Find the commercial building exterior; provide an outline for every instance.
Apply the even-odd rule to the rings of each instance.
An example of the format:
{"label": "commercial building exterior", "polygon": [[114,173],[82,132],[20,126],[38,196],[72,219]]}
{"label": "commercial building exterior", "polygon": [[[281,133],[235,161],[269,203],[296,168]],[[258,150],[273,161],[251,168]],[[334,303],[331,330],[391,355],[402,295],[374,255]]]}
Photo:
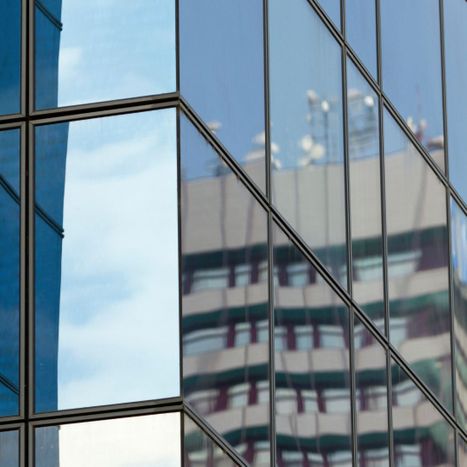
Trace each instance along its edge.
{"label": "commercial building exterior", "polygon": [[0,466],[232,466],[461,466],[467,463],[467,156],[463,143],[467,116],[467,53],[467,4],[462,0],[138,0],[5,0],[0,6],[0,394]]}

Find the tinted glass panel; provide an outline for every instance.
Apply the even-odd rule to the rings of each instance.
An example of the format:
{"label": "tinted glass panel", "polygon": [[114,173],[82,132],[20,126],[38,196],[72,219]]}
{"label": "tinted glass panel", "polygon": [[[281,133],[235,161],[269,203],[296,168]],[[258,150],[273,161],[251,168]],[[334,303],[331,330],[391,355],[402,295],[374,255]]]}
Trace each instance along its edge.
{"label": "tinted glass panel", "polygon": [[434,173],[387,112],[384,116],[387,233],[388,237],[388,285],[390,316],[390,339],[412,367],[448,409],[452,408],[449,289],[448,278],[449,260],[445,188]]}
{"label": "tinted glass panel", "polygon": [[[274,288],[275,350],[275,388],[277,458],[280,465],[306,465],[306,460],[313,465],[352,466],[351,441],[349,362],[349,317],[347,308],[324,281],[309,263],[309,277],[314,279],[299,287],[290,286],[286,271],[288,265],[307,261],[275,224],[274,226],[274,269],[277,277]],[[296,458],[297,464],[289,463]]]}
{"label": "tinted glass panel", "polygon": [[321,5],[325,11],[336,25],[340,28],[341,21],[340,20],[340,0],[318,0],[318,1]]}
{"label": "tinted glass panel", "polygon": [[356,392],[357,436],[358,456],[358,465],[362,467],[369,466],[380,467],[389,466],[389,451],[387,393],[386,352],[359,319],[355,316],[354,321],[355,376]]}
{"label": "tinted glass panel", "polygon": [[467,151],[465,145],[465,110],[467,106],[467,89],[465,85],[467,81],[467,55],[465,45],[467,41],[467,3],[463,0],[444,0],[445,57],[446,77],[446,92],[448,119],[449,167],[450,178],[457,191],[467,200],[467,185],[464,180],[467,172]]}
{"label": "tinted glass panel", "polygon": [[189,467],[235,467],[236,465],[227,455],[227,454],[218,447],[202,430],[199,426],[192,421],[189,417],[185,415],[184,420],[184,466]]}
{"label": "tinted glass panel", "polygon": [[384,330],[384,303],[383,260],[380,171],[379,128],[378,98],[374,92],[352,63],[347,61],[348,135],[351,217],[353,295],[362,308],[381,330]]}
{"label": "tinted glass panel", "polygon": [[451,200],[451,210],[452,254],[451,258],[453,275],[453,308],[454,330],[454,340],[456,348],[455,359],[456,391],[456,401],[457,418],[461,426],[467,427],[467,218],[463,212],[453,200]]}
{"label": "tinted glass panel", "polygon": [[394,453],[395,465],[399,467],[454,466],[454,431],[446,421],[400,367],[393,361],[392,366],[392,416],[394,435]]}
{"label": "tinted glass panel", "polygon": [[440,53],[439,10],[439,0],[381,0],[382,56],[383,85],[385,91],[417,138],[427,149],[440,167],[444,168],[443,120]]}
{"label": "tinted glass panel", "polygon": [[208,126],[260,187],[264,189],[265,181],[264,91],[263,32],[263,0],[197,0],[180,0],[180,14],[181,92]]}
{"label": "tinted glass panel", "polygon": [[459,436],[458,441],[458,465],[460,466],[467,465],[467,443],[463,438]]}
{"label": "tinted glass panel", "polygon": [[36,324],[36,410],[43,411],[175,396],[179,394],[178,321],[178,258],[176,118],[174,109],[36,127],[36,253],[35,286]]}
{"label": "tinted glass panel", "polygon": [[[184,394],[191,407],[220,433],[245,459],[250,465],[258,466],[269,465],[268,424],[269,402],[268,363],[268,303],[267,220],[265,212],[184,116],[181,123],[182,198],[183,314]],[[239,266],[249,265],[248,273],[238,275]]]}
{"label": "tinted glass panel", "polygon": [[287,2],[272,0],[270,4],[270,41],[271,123],[272,185],[273,202],[291,225],[311,247],[338,280],[346,285],[345,194],[344,183],[341,68],[341,50],[317,15],[306,0]]}
{"label": "tinted glass panel", "polygon": [[20,262],[20,210],[19,187],[20,135],[20,130],[0,131],[0,246],[1,250],[0,259],[0,397],[0,416],[16,415],[18,411],[19,381],[19,322]]}
{"label": "tinted glass panel", "polygon": [[376,25],[375,8],[376,2],[371,0],[346,0],[346,35],[350,45],[355,51],[365,66],[376,79],[377,76],[376,32]]}
{"label": "tinted glass panel", "polygon": [[21,0],[2,0],[0,7],[0,110],[0,114],[7,114],[18,113],[20,110],[20,88],[21,56]]}
{"label": "tinted glass panel", "polygon": [[19,467],[19,431],[4,431],[0,433],[0,465],[3,467]]}
{"label": "tinted glass panel", "polygon": [[180,436],[180,414],[176,413],[142,416],[54,426],[40,427],[35,429],[35,467],[73,467],[77,466],[98,467],[117,467],[140,466],[163,467],[181,467]]}
{"label": "tinted glass panel", "polygon": [[142,0],[129,2],[101,0],[63,0],[37,4],[35,12],[36,45],[35,52],[36,93],[35,104],[38,109],[147,95],[175,90],[175,2],[171,0]]}

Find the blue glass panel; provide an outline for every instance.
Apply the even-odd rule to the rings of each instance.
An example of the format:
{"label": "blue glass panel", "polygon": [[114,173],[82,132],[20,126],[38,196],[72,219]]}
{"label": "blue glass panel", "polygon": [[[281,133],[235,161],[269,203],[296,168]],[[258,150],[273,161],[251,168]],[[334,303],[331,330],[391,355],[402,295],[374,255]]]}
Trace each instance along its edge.
{"label": "blue glass panel", "polygon": [[148,95],[174,91],[176,87],[175,76],[175,2],[171,0],[143,0],[128,2],[110,2],[106,0],[58,0],[35,5],[35,72],[36,76],[35,97],[35,107],[40,109]]}
{"label": "blue glass panel", "polygon": [[0,465],[3,467],[19,467],[19,431],[2,431],[0,434]]}
{"label": "blue glass panel", "polygon": [[452,411],[451,356],[451,324],[449,300],[449,261],[446,198],[446,189],[386,110],[384,118],[386,218],[388,241],[388,257],[387,261],[390,326],[390,339],[413,369],[445,406]]}
{"label": "blue glass panel", "polygon": [[222,435],[250,465],[257,467],[270,464],[269,434],[268,317],[268,284],[267,216],[263,209],[187,119],[181,116],[181,160],[183,300],[183,380],[184,397],[191,407]]}
{"label": "blue glass panel", "polygon": [[342,0],[318,0],[318,2],[323,8],[335,24],[340,28],[341,21],[340,16],[340,1]]}
{"label": "blue glass panel", "polygon": [[264,85],[263,34],[263,0],[257,0],[181,0],[180,5],[180,65],[181,93],[213,132],[250,175],[260,188],[265,189]]}
{"label": "blue glass panel", "polygon": [[466,84],[467,80],[467,55],[466,51],[467,37],[467,3],[463,0],[444,0],[444,7],[445,56],[446,78],[447,119],[449,151],[449,175],[452,183],[463,198],[467,202],[467,185],[466,181],[467,167],[467,152],[465,143],[466,127],[467,90]]}
{"label": "blue glass panel", "polygon": [[381,0],[381,28],[383,88],[417,138],[427,149],[441,169],[444,169],[443,107],[442,106],[441,65],[439,14],[439,0]]}
{"label": "blue glass panel", "polygon": [[43,411],[162,398],[179,395],[178,318],[179,314],[176,120],[175,110],[171,109],[36,127],[36,225],[35,291],[36,411]]}
{"label": "blue glass panel", "polygon": [[0,114],[11,114],[20,112],[20,94],[21,52],[21,0],[2,0],[0,7]]}
{"label": "blue glass panel", "polygon": [[273,0],[270,4],[270,63],[272,190],[273,201],[289,223],[315,252],[330,271],[343,285],[347,285],[346,252],[345,193],[343,143],[343,121],[341,67],[341,49],[337,43],[306,0],[288,2]]}

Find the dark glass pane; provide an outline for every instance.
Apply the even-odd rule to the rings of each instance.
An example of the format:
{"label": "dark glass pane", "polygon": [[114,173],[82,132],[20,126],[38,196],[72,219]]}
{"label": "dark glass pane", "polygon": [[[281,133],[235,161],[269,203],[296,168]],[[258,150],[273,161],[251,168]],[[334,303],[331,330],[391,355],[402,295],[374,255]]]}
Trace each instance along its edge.
{"label": "dark glass pane", "polygon": [[447,117],[449,152],[449,173],[450,179],[461,196],[467,201],[467,184],[464,177],[467,172],[467,152],[465,144],[466,125],[467,89],[466,85],[467,79],[467,55],[466,51],[467,37],[467,5],[465,0],[444,0],[445,57],[446,77],[446,92],[448,119]]}
{"label": "dark glass pane", "polygon": [[355,299],[366,313],[372,318],[377,326],[384,332],[384,294],[382,228],[380,172],[379,128],[378,98],[369,85],[352,63],[348,60],[347,65],[348,134],[352,248],[352,264],[353,294]]}
{"label": "dark glass pane", "polygon": [[20,94],[21,52],[21,0],[2,0],[0,7],[0,114],[11,114],[20,112]]}
{"label": "dark glass pane", "polygon": [[356,409],[358,460],[358,465],[362,467],[371,466],[378,467],[389,466],[389,456],[387,378],[386,352],[361,321],[355,316],[354,321],[355,374],[356,394]]}
{"label": "dark glass pane", "polygon": [[36,182],[35,345],[36,411],[44,411],[160,398],[179,395],[178,318],[179,312],[178,287],[177,158],[175,110],[166,110],[36,127]]}
{"label": "dark glass pane", "polygon": [[236,465],[227,455],[223,450],[214,443],[192,419],[185,415],[184,418],[184,451],[183,455],[184,461],[184,466],[189,467],[235,467]]}
{"label": "dark glass pane", "polygon": [[381,0],[382,71],[384,91],[392,101],[419,141],[425,146],[439,166],[444,170],[444,153],[443,120],[440,51],[439,0]]}
{"label": "dark glass pane", "polygon": [[34,433],[35,451],[35,467],[70,467],[75,466],[98,467],[126,467],[130,466],[175,467],[181,467],[180,413],[175,413],[112,419],[106,420],[41,427],[36,428]]}
{"label": "dark glass pane", "polygon": [[454,466],[454,430],[417,387],[408,376],[396,363],[392,361],[392,417],[394,437],[394,458],[396,467],[417,467]]}
{"label": "dark glass pane", "polygon": [[209,127],[258,185],[264,190],[265,186],[264,62],[263,57],[263,0],[180,0],[180,78],[181,93]]}
{"label": "dark glass pane", "polygon": [[[290,242],[278,226],[274,224],[274,286],[275,389],[277,458],[280,466],[309,465],[352,466],[349,367],[349,317],[347,308],[308,261]],[[299,284],[290,282],[290,272],[297,263],[306,266],[307,279]]]}
{"label": "dark glass pane", "polygon": [[341,67],[341,49],[306,0],[288,2],[273,0],[270,4],[270,59],[271,115],[272,193],[274,203],[285,217],[340,282],[346,284],[345,186],[344,182]]}
{"label": "dark glass pane", "polygon": [[182,116],[181,125],[182,214],[183,320],[182,324],[183,346],[184,395],[190,406],[212,426],[253,466],[269,465],[268,308],[267,216],[265,212],[186,118]]}
{"label": "dark glass pane", "polygon": [[19,382],[19,355],[20,259],[20,210],[19,187],[20,135],[19,129],[0,131],[0,245],[1,249],[0,260],[0,383],[0,416],[9,416],[18,414]]}
{"label": "dark glass pane", "polygon": [[341,21],[340,20],[340,1],[342,0],[318,0],[318,2],[336,25],[340,28]]}
{"label": "dark glass pane", "polygon": [[467,218],[463,212],[453,200],[451,200],[451,233],[452,251],[451,255],[452,271],[453,307],[455,354],[456,398],[455,402],[457,418],[462,427],[467,428]]}
{"label": "dark glass pane", "polygon": [[3,467],[19,467],[19,431],[2,431],[0,434],[0,465]]}
{"label": "dark glass pane", "polygon": [[110,2],[106,0],[50,1],[35,4],[35,62],[36,86],[35,107],[40,109],[154,94],[175,91],[175,2],[171,0],[143,0],[128,2]]}
{"label": "dark glass pane", "polygon": [[392,342],[419,376],[448,409],[452,409],[451,361],[450,332],[451,324],[449,302],[449,262],[446,199],[446,189],[386,110],[384,116],[386,197],[386,217],[388,241],[388,286],[390,317],[390,337]]}
{"label": "dark glass pane", "polygon": [[365,66],[376,79],[377,77],[376,26],[375,6],[376,2],[373,0],[346,0],[346,8],[345,12],[346,18],[346,31],[347,39],[350,45],[354,50],[362,61]]}

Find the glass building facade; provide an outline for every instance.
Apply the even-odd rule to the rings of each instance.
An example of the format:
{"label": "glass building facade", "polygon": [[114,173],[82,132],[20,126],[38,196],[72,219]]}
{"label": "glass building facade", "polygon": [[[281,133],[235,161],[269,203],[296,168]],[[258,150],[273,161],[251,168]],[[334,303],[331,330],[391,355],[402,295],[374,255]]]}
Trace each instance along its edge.
{"label": "glass building facade", "polygon": [[467,2],[455,0],[1,0],[0,17],[0,467],[143,467],[225,467],[229,466],[278,467],[424,467],[467,466],[467,153],[464,142],[467,126]]}

